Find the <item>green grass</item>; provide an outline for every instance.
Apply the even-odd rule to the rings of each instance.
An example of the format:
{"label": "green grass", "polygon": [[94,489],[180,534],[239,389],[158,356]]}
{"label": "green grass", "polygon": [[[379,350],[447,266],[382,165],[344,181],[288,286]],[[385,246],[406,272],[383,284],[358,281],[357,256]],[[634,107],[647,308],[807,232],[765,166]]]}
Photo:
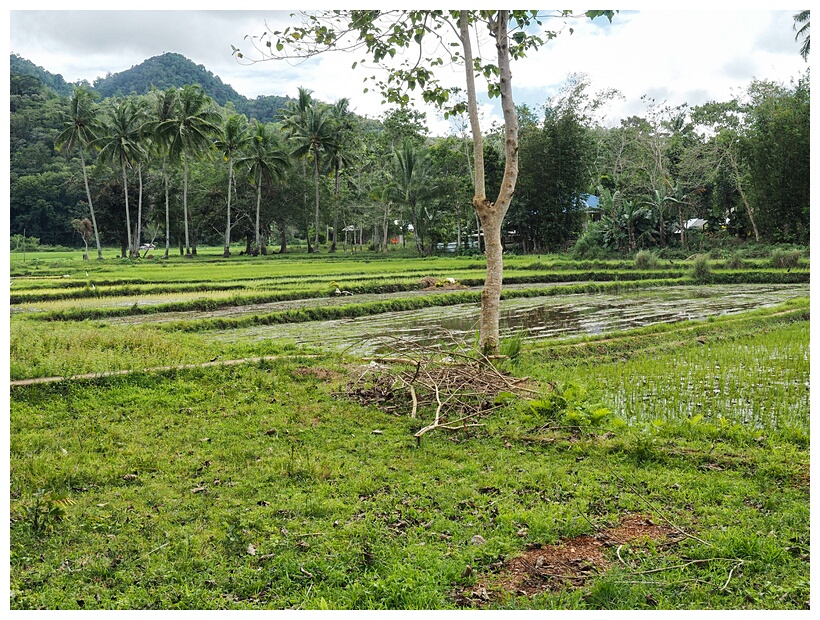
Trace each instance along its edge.
{"label": "green grass", "polygon": [[[512,559],[533,544],[547,545],[613,526],[626,515],[639,512],[692,534],[675,544],[629,544],[605,550],[612,566],[578,586],[548,590],[529,599],[511,591],[485,604],[496,609],[806,609],[810,599],[809,299],[799,298],[776,306],[727,316],[548,341],[509,341],[504,349],[515,357],[499,363],[518,376],[530,376],[541,387],[531,400],[509,398],[471,430],[429,432],[418,444],[412,435],[432,420],[433,410],[423,409],[416,420],[347,398],[348,386],[375,369],[360,360],[326,352],[310,358],[292,344],[271,340],[227,342],[206,331],[189,332],[90,320],[48,322],[12,313],[10,350],[12,379],[277,355],[281,359],[242,365],[165,371],[10,388],[10,608],[15,609],[448,609],[459,607],[460,591],[497,578],[496,562]],[[410,279],[430,265],[475,268],[468,259],[367,261],[270,257],[242,264],[214,262],[214,282],[257,286],[266,278],[296,278],[368,280],[361,273]],[[206,257],[162,265],[88,264],[113,281],[188,283],[203,276]],[[534,274],[566,260],[560,257],[517,257],[510,263]],[[619,289],[625,282],[590,282],[577,286]],[[37,279],[25,283],[37,295]],[[274,273],[254,273],[276,264]],[[478,533],[487,543],[470,543]]]}

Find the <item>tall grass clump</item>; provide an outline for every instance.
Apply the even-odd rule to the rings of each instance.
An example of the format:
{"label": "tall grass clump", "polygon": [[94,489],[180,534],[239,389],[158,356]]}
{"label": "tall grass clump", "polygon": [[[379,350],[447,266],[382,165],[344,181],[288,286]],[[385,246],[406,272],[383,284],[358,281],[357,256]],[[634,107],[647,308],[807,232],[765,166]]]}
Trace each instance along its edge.
{"label": "tall grass clump", "polygon": [[703,283],[709,282],[711,279],[711,269],[709,263],[708,256],[703,254],[699,254],[695,256],[692,269],[692,277],[696,282]]}
{"label": "tall grass clump", "polygon": [[726,260],[725,268],[734,270],[743,269],[746,265],[739,255],[737,253],[733,253],[727,261]]}
{"label": "tall grass clump", "polygon": [[635,264],[636,268],[645,270],[648,269],[656,269],[658,265],[658,257],[652,252],[648,250],[640,250],[635,257]]}
{"label": "tall grass clump", "polygon": [[802,254],[800,250],[784,251],[786,250],[777,249],[772,252],[770,262],[771,266],[775,268],[793,268],[798,266]]}

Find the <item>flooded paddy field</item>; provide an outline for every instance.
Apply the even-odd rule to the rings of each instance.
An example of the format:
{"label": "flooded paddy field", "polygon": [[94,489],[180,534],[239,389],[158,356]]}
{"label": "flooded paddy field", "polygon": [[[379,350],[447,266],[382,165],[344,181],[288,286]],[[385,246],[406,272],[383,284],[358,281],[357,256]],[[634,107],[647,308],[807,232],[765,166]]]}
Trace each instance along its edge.
{"label": "flooded paddy field", "polygon": [[[697,320],[771,306],[793,298],[809,296],[809,284],[802,285],[736,285],[660,287],[616,295],[612,293],[561,295],[503,300],[501,306],[501,337],[520,334],[524,340],[558,339],[581,335],[595,335],[654,324]],[[434,345],[455,340],[473,340],[478,329],[479,305],[475,303],[380,314],[358,318],[245,328],[216,332],[214,338],[225,341],[276,339],[300,344],[324,347],[364,355],[397,351],[410,344]]]}

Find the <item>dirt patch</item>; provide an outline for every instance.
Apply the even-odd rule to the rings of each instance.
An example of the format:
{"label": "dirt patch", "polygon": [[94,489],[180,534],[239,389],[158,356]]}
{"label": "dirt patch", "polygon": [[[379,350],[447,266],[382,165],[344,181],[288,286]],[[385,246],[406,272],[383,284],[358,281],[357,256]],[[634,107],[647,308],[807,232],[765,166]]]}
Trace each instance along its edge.
{"label": "dirt patch", "polygon": [[430,276],[425,276],[419,280],[419,287],[423,290],[427,291],[434,290],[457,290],[470,288],[462,284],[454,278],[438,278]]}
{"label": "dirt patch", "polygon": [[481,575],[472,587],[456,592],[453,598],[460,605],[466,607],[482,607],[511,595],[531,597],[544,592],[583,586],[589,578],[605,572],[612,563],[606,553],[609,548],[630,544],[644,544],[652,541],[673,544],[681,539],[682,535],[671,527],[655,524],[650,517],[640,514],[630,514],[624,518],[618,526],[602,530],[593,535],[583,535],[549,545],[531,544],[526,553],[491,567],[497,571],[497,575]]}

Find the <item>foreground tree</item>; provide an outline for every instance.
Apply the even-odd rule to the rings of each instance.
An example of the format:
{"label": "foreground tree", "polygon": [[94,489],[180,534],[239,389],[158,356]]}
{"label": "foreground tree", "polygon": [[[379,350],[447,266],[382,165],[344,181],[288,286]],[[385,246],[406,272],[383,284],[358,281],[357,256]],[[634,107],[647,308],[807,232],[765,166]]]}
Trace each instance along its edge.
{"label": "foreground tree", "polygon": [[86,194],[89,206],[92,227],[97,249],[97,259],[103,259],[95,213],[89,186],[85,157],[85,151],[93,145],[98,136],[100,129],[91,93],[85,87],[75,86],[69,102],[69,110],[64,129],[55,139],[56,149],[70,153],[77,147],[80,157]]}
{"label": "foreground tree", "polygon": [[[261,59],[309,57],[331,50],[365,51],[376,64],[388,70],[387,79],[372,79],[387,100],[404,105],[411,103],[408,92],[420,87],[422,100],[445,108],[445,117],[454,112],[468,111],[473,138],[475,172],[473,204],[484,229],[487,267],[481,310],[479,346],[486,353],[496,353],[499,345],[499,309],[503,267],[501,237],[501,227],[514,193],[518,170],[518,128],[512,88],[511,60],[523,57],[529,50],[536,49],[555,33],[531,34],[532,26],[542,24],[537,11],[396,11],[384,12],[372,11],[328,11],[304,15],[303,24],[253,38],[255,48],[262,54]],[[483,165],[483,143],[478,114],[475,81],[476,73],[488,78],[488,95],[500,97],[504,120],[505,170],[500,192],[494,202],[486,196]],[[446,60],[463,62],[465,67],[467,102],[449,103],[455,89],[443,87],[432,70]],[[495,45],[497,59],[493,62],[474,54],[470,30],[485,27]],[[425,55],[423,42],[426,37],[441,43],[454,42],[455,46],[436,46],[436,50],[453,49],[448,58]],[[395,59],[396,53],[418,46],[418,52],[403,60]],[[612,18],[612,11],[590,11],[585,14],[592,18],[602,15]],[[245,58],[241,51],[233,48],[239,58]],[[568,18],[571,12],[563,11],[558,14]]]}

